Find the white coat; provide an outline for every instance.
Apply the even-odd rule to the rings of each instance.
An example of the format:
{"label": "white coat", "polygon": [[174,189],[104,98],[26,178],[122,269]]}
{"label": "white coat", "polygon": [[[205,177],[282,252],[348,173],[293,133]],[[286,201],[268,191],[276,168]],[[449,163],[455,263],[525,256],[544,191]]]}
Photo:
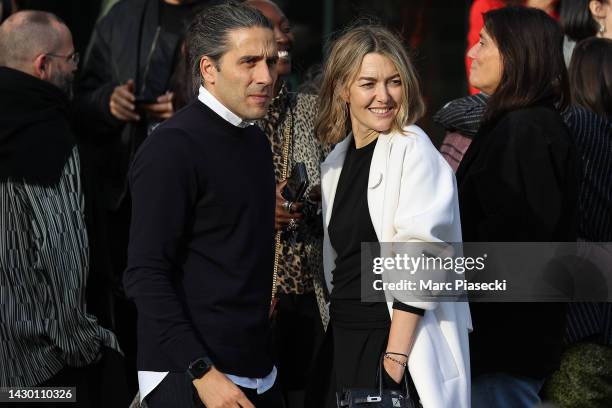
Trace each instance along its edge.
{"label": "white coat", "polygon": [[[437,151],[426,134],[416,125],[404,127],[405,134],[396,133],[382,134],[378,137],[370,166],[367,199],[371,219],[379,242],[461,242],[461,229],[455,176],[447,163]],[[425,314],[420,320],[415,333],[416,337],[409,358],[408,367],[424,408],[470,408],[470,377],[468,333],[471,329],[471,320],[468,303],[462,302],[417,302],[408,304],[425,310]],[[324,229],[324,271],[328,288],[332,290],[331,275],[335,265],[336,254],[329,241],[328,230],[336,189],[352,134],[337,145],[321,165],[321,176]],[[391,303],[389,309],[392,315]]]}

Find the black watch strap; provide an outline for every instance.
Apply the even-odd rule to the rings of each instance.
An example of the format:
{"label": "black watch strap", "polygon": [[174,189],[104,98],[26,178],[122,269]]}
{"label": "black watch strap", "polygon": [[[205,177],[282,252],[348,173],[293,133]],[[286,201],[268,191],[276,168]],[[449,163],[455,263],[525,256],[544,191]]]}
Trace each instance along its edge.
{"label": "black watch strap", "polygon": [[192,362],[189,366],[187,372],[190,377],[193,380],[202,378],[213,366],[212,361],[207,357],[202,357]]}

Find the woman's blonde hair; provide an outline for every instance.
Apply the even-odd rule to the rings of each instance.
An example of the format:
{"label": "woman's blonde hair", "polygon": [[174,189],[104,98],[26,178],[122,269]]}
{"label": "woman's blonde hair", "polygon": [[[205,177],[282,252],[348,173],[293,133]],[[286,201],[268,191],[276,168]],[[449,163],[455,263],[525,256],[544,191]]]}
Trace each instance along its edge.
{"label": "woman's blonde hair", "polygon": [[319,96],[319,111],[315,124],[315,135],[323,142],[329,144],[335,144],[341,141],[347,134],[351,127],[347,103],[341,98],[359,73],[363,59],[368,53],[378,53],[390,59],[398,70],[402,84],[402,103],[392,126],[391,130],[401,132],[403,127],[414,123],[421,118],[425,111],[425,106],[421,95],[419,81],[415,70],[401,41],[387,29],[379,26],[365,25],[349,29],[344,33],[333,43],[323,71],[323,76]]}

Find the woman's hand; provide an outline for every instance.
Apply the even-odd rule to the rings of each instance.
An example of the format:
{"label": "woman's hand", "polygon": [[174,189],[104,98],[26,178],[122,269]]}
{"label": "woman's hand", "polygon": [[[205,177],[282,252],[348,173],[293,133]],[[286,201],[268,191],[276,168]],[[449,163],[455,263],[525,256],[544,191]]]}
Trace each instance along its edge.
{"label": "woman's hand", "polygon": [[[383,358],[383,365],[387,373],[396,383],[400,383],[405,369],[402,364],[407,362],[414,340],[417,325],[421,316],[417,314],[396,309],[393,309],[392,321],[386,351],[391,359]],[[399,363],[391,360],[392,359],[399,361]]]}
{"label": "woman's hand", "polygon": [[308,194],[308,200],[314,203],[320,203],[322,199],[321,188],[320,184],[313,186]]}
{"label": "woman's hand", "polygon": [[[383,366],[385,370],[391,379],[397,384],[401,384],[405,369],[403,366],[397,363],[386,358],[383,358]],[[407,361],[407,358],[400,356],[396,356],[394,355],[390,357],[398,360],[403,362]]]}
{"label": "woman's hand", "polygon": [[281,193],[287,182],[286,180],[277,184],[276,191],[275,227],[276,232],[287,228],[293,219],[293,225],[297,226],[297,222],[303,218],[301,211],[303,203],[294,203],[288,208],[290,203],[283,197]]}

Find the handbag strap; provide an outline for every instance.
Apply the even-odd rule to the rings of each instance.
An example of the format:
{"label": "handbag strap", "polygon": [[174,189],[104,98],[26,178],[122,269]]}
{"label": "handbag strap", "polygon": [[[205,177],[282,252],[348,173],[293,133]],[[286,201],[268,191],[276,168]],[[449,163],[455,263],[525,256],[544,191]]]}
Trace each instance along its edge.
{"label": "handbag strap", "polygon": [[[287,179],[289,156],[289,149],[291,142],[291,135],[293,124],[293,116],[290,106],[287,112],[287,119],[285,123],[284,131],[282,156],[281,179],[283,180]],[[281,244],[281,231],[277,231],[275,235],[275,250],[273,271],[271,305],[273,304],[275,298],[277,286],[279,262],[280,262]]]}
{"label": "handbag strap", "polygon": [[[382,377],[384,366],[384,352],[380,358],[378,370],[378,383],[379,395],[382,399],[383,391],[383,375]],[[410,394],[410,390],[408,376],[408,369],[407,367],[404,369],[403,380],[405,392],[406,399],[410,399],[411,395]]]}

